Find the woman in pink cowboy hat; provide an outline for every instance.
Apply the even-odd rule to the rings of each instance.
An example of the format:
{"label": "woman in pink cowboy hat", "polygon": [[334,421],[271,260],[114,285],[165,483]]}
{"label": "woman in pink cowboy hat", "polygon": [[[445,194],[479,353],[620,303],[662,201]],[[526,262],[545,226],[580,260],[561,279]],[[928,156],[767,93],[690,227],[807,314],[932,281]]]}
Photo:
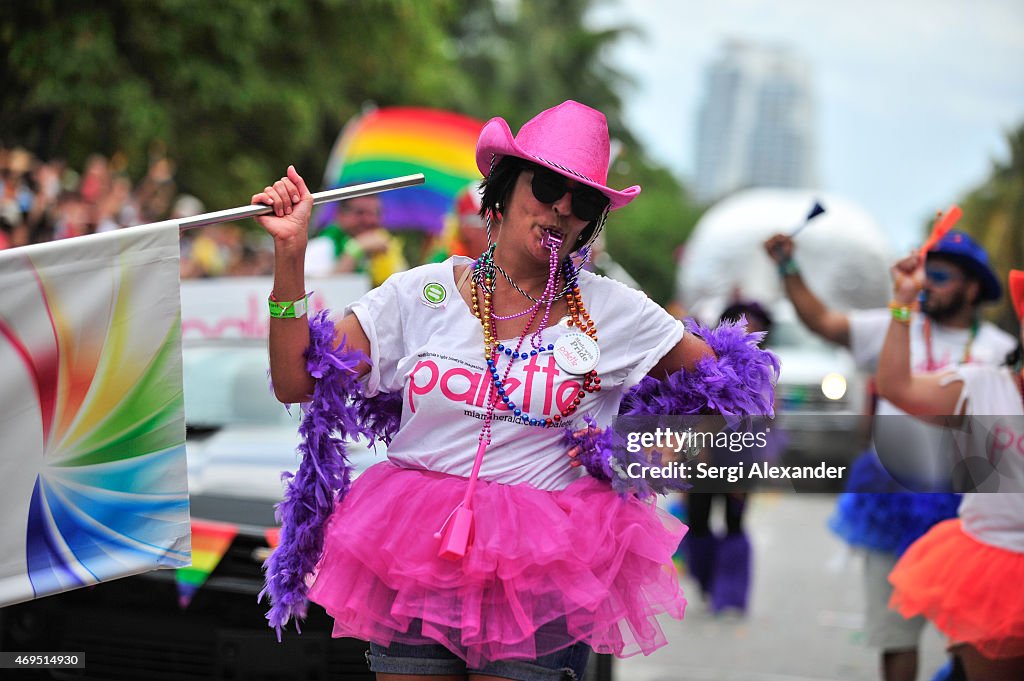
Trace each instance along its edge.
{"label": "woman in pink cowboy hat", "polygon": [[[490,246],[475,260],[459,256],[397,274],[334,317],[325,311],[308,320],[302,266],[312,199],[295,168],[252,199],[275,209],[259,222],[275,239],[276,268],[271,304],[270,352],[274,388],[281,402],[304,402],[302,462],[281,503],[282,542],[266,564],[271,627],[303,614],[307,597],[335,618],[335,635],[367,639],[369,666],[380,678],[509,679],[534,680],[581,678],[590,650],[622,656],[650,652],[666,643],[655,617],[662,612],[681,619],[685,605],[670,559],[686,528],[655,506],[652,494],[681,488],[680,481],[638,480],[624,472],[632,460],[612,447],[609,426],[629,390],[631,412],[770,413],[777,362],[737,325],[687,329],[643,294],[574,266],[572,257],[595,240],[610,211],[623,207],[641,192],[637,185],[621,191],[608,187],[609,139],[605,115],[573,100],[539,113],[514,136],[503,118],[493,118],[482,129],[476,151]],[[387,460],[367,470],[350,486],[342,441],[355,435],[388,441]]]}

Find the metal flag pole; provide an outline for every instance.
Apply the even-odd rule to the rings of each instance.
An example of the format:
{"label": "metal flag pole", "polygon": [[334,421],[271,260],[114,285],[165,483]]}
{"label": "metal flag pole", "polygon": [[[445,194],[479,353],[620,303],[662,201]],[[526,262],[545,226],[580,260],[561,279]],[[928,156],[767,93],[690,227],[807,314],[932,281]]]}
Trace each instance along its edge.
{"label": "metal flag pole", "polygon": [[[425,183],[425,179],[422,173],[410,175],[340,188],[312,194],[314,205],[375,194],[386,191]],[[234,221],[270,213],[274,210],[269,205],[250,205],[242,207],[207,213],[183,219],[178,221],[180,231],[221,223]]]}

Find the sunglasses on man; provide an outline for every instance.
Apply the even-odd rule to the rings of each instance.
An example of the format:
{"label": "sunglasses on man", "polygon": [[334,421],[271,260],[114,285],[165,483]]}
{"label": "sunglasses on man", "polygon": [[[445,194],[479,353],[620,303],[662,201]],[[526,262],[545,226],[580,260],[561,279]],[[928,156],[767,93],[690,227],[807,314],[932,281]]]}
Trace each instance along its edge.
{"label": "sunglasses on man", "polygon": [[591,222],[598,219],[610,203],[609,199],[599,191],[590,186],[579,184],[573,187],[569,187],[567,178],[560,174],[540,166],[532,165],[528,168],[533,172],[531,186],[534,197],[541,203],[550,204],[555,202],[562,198],[567,192],[571,194],[571,205],[572,213],[579,219],[585,222]]}
{"label": "sunglasses on man", "polygon": [[925,268],[925,278],[931,283],[937,285],[944,285],[953,281],[957,281],[962,278],[960,274],[949,270],[930,268]]}

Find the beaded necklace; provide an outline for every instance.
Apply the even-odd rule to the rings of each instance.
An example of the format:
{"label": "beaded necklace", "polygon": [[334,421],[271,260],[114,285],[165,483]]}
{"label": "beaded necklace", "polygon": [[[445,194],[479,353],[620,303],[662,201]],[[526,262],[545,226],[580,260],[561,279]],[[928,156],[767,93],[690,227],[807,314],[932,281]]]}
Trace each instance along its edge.
{"label": "beaded necklace", "polygon": [[[533,298],[534,297],[519,286],[505,270],[496,264],[494,266],[497,271],[501,273],[510,285],[523,296],[539,305],[542,299]],[[555,302],[565,296],[568,292],[571,286],[571,281],[567,280],[565,285],[559,294],[554,298]]]}
{"label": "beaded necklace", "polygon": [[[479,438],[476,456],[463,499],[452,511],[434,536],[441,541],[438,556],[450,560],[459,560],[464,556],[473,532],[473,517],[472,502],[484,454],[491,441],[491,427],[498,399],[502,400],[520,424],[544,427],[553,427],[576,411],[586,393],[600,391],[600,380],[595,369],[585,373],[582,387],[567,408],[549,418],[534,418],[524,412],[512,401],[504,387],[515,361],[553,350],[555,345],[542,346],[541,333],[547,326],[559,278],[557,256],[562,240],[550,232],[546,236],[545,245],[550,249],[549,276],[543,293],[530,308],[513,315],[499,316],[493,313],[494,276],[496,267],[493,261],[494,244],[474,263],[472,309],[482,326],[484,338],[484,354],[491,380],[485,398],[487,406]],[[596,327],[583,305],[577,280],[577,273],[568,260],[565,267],[566,288],[560,295],[565,295],[570,314],[568,324],[597,342]],[[509,349],[497,341],[497,321],[521,317],[532,312],[514,347]],[[523,351],[523,345],[543,305],[545,313],[531,339],[531,350]],[[509,360],[502,377],[499,367],[499,361],[503,354]]]}
{"label": "beaded necklace", "polygon": [[[520,424],[542,427],[552,427],[573,414],[578,408],[586,393],[599,391],[601,382],[595,368],[583,374],[583,385],[568,407],[549,417],[535,418],[519,408],[507,393],[505,387],[513,362],[535,356],[540,353],[555,349],[553,344],[544,345],[540,333],[546,328],[552,302],[557,299],[551,295],[557,285],[557,250],[561,240],[549,233],[550,261],[549,278],[544,292],[532,308],[534,313],[514,347],[497,342],[496,320],[507,319],[524,314],[503,317],[493,314],[494,269],[487,266],[493,263],[493,247],[487,251],[478,263],[480,275],[473,274],[477,286],[474,291],[473,312],[481,322],[484,335],[484,354],[492,384],[497,398],[503,402]],[[559,296],[565,295],[569,313],[567,327],[576,329],[597,341],[596,327],[582,301],[576,273],[568,259],[565,264],[566,284]],[[522,345],[542,303],[545,303],[545,313],[540,325],[531,338],[531,351],[522,351]],[[503,377],[499,368],[499,360],[503,354],[509,359]],[[490,419],[485,417],[485,427],[489,436]]]}
{"label": "beaded necklace", "polygon": [[[493,294],[494,289],[493,280],[494,269],[500,270],[518,291],[523,292],[501,268],[493,262],[494,245],[491,245],[473,265],[474,294],[473,298],[474,314],[479,318],[477,295],[477,287],[483,288],[488,295]],[[544,297],[537,299],[524,293],[524,295],[535,303],[531,306],[519,312],[504,316],[491,313],[491,319],[505,321],[524,316],[538,309],[544,301]]]}
{"label": "beaded necklace", "polygon": [[[932,344],[932,327],[930,318],[925,317],[923,325],[923,333],[926,349],[926,371],[934,371],[939,369],[934,359]],[[977,335],[979,328],[978,320],[975,317],[970,325],[968,338],[965,344],[960,364],[969,364],[971,360],[971,351],[973,343]]]}

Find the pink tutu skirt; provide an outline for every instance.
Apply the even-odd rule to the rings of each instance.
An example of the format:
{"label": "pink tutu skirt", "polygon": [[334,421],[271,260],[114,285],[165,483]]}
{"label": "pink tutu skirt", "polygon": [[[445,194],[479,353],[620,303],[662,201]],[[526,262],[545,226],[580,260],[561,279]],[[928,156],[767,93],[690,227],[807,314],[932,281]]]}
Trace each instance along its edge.
{"label": "pink tutu skirt", "polygon": [[1024,654],[1024,555],[980,542],[963,531],[960,519],[950,519],[939,524],[909,547],[888,577],[895,589],[889,606],[907,617],[923,614],[955,644],[969,644],[990,659],[1013,658]]}
{"label": "pink tutu skirt", "polygon": [[583,641],[599,652],[625,657],[640,652],[647,654],[667,643],[655,616],[664,613],[681,620],[686,605],[671,558],[687,528],[651,503],[621,498],[606,484],[586,476],[560,491],[542,491],[527,485],[509,485],[479,481],[473,502],[475,526],[467,554],[459,562],[438,558],[439,540],[434,536],[464,495],[467,479],[444,474],[401,468],[385,461],[367,470],[355,481],[345,501],[337,506],[325,530],[324,552],[308,595],[335,619],[334,635],[359,638],[385,646],[397,641],[409,644],[440,643],[471,665],[498,659],[532,659]]}

